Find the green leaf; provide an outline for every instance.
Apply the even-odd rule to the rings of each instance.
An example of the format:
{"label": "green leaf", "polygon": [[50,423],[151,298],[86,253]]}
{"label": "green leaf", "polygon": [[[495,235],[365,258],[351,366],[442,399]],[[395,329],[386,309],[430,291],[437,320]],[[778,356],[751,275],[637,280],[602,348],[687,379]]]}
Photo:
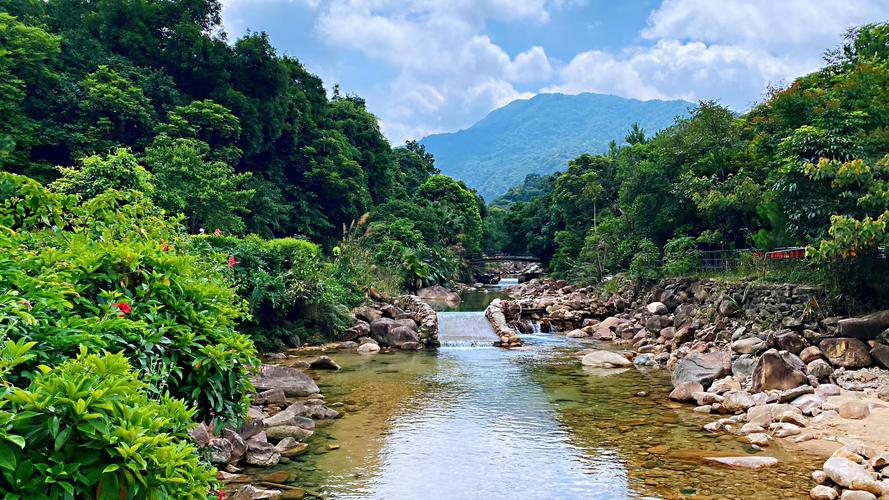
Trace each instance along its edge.
{"label": "green leaf", "polygon": [[4,444],[0,443],[0,467],[1,467],[10,471],[14,471],[16,468],[17,460],[14,451],[8,446]]}

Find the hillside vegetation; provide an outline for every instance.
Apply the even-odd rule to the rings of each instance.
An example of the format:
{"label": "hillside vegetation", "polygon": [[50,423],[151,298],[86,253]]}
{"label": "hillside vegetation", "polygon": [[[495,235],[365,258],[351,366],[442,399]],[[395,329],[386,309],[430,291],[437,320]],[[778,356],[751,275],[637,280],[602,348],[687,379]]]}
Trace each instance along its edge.
{"label": "hillside vegetation", "polygon": [[641,277],[655,277],[660,273],[681,274],[696,270],[703,250],[808,246],[808,258],[799,264],[808,280],[828,284],[842,296],[870,302],[887,300],[883,277],[887,266],[883,251],[889,236],[889,24],[873,24],[850,31],[843,46],[827,53],[825,67],[798,79],[786,88],[772,89],[766,101],[741,117],[715,102],[703,102],[671,126],[653,135],[630,130],[625,145],[601,154],[582,154],[568,163],[567,170],[545,178],[532,177],[496,203],[507,208],[490,210],[486,225],[486,249],[535,254],[548,263],[553,273],[594,280],[625,269]]}

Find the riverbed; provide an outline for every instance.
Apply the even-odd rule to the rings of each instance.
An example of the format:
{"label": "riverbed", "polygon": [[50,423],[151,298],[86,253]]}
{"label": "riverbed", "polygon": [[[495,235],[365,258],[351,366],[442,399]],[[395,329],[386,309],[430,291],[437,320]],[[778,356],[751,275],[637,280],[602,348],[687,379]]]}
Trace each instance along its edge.
{"label": "riverbed", "polygon": [[[421,499],[680,498],[803,498],[810,487],[809,473],[819,462],[814,458],[786,453],[776,444],[760,452],[728,435],[713,436],[701,429],[711,419],[666,399],[671,387],[667,371],[631,368],[624,371],[584,370],[574,354],[585,347],[606,347],[587,340],[572,340],[558,334],[522,334],[523,348],[509,350],[491,347],[481,312],[440,312],[442,347],[436,352],[406,353],[396,352],[365,356],[352,353],[333,353],[341,371],[312,373],[328,401],[345,415],[318,428],[309,442],[309,452],[278,468],[289,471],[293,483],[326,498]],[[706,456],[753,454],[778,457],[779,465],[762,471],[741,470],[706,464],[701,459]],[[478,311],[495,293],[472,304]]]}

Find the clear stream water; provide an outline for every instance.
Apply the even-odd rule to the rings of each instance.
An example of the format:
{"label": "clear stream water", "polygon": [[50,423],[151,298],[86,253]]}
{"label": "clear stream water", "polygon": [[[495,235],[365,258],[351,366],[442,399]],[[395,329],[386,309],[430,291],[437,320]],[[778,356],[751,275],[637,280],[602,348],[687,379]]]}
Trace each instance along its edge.
{"label": "clear stream water", "polygon": [[[557,334],[522,335],[526,347],[512,350],[490,347],[495,336],[480,312],[440,312],[440,336],[443,346],[435,353],[388,353],[365,357],[350,353],[332,353],[342,371],[313,373],[329,403],[338,406],[345,416],[317,428],[307,453],[278,468],[289,471],[291,482],[325,498],[354,499],[481,499],[762,498],[804,498],[811,485],[808,476],[817,461],[805,456],[793,456],[774,445],[763,453],[780,458],[780,465],[761,472],[744,471],[703,464],[702,456],[757,453],[731,436],[712,436],[700,429],[711,417],[694,414],[688,406],[675,404],[666,398],[670,388],[668,373],[630,369],[619,373],[584,370],[573,353],[595,343],[576,341]],[[476,309],[497,295],[488,293],[485,298],[474,297]]]}

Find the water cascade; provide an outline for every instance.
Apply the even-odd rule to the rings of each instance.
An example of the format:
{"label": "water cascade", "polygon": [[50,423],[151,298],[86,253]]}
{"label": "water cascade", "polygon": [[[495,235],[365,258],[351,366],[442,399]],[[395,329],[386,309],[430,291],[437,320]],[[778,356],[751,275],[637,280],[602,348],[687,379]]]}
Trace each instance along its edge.
{"label": "water cascade", "polygon": [[491,325],[485,317],[483,312],[438,312],[439,328],[439,339],[443,347],[491,347],[498,340]]}

